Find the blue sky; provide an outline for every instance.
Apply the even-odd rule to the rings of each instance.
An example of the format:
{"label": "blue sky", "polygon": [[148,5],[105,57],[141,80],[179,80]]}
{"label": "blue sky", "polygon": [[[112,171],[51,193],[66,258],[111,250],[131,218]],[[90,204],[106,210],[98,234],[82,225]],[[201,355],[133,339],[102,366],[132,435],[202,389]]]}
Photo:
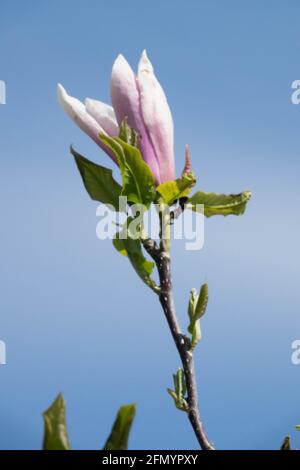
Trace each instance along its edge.
{"label": "blue sky", "polygon": [[212,218],[206,221],[204,249],[198,252],[185,252],[183,242],[173,243],[175,297],[181,322],[186,322],[186,307],[189,289],[207,280],[210,286],[210,304],[203,322],[203,339],[196,353],[201,410],[209,437],[219,449],[277,449],[285,435],[291,432],[298,448],[300,436],[293,433],[293,425],[300,421],[300,366],[291,365],[291,341],[300,338],[299,303],[299,196],[299,144],[300,106],[291,105],[291,83],[300,77],[299,2],[263,1],[151,1],[99,1],[1,1],[0,32],[0,79],[7,83],[7,105],[0,105],[0,147],[1,163],[0,338],[7,344],[7,365],[0,367],[0,449],[40,449],[42,437],[41,413],[61,390],[67,400],[69,435],[75,449],[97,449],[103,445],[119,405],[135,401],[139,407],[129,446],[136,449],[197,449],[197,444],[184,414],[176,411],[166,391],[179,361],[157,300],[136,277],[130,265],[113,250],[110,242],[96,239],[96,206],[85,193],[68,149],[70,143],[88,158],[110,166],[110,161],[64,114],[56,102],[56,82],[62,82],[70,93],[82,99],[88,96],[108,101],[111,64],[121,51],[134,67],[145,47],[166,92],[174,116],[177,174],[183,166],[184,146],[188,141],[199,186],[202,190],[233,193],[250,188],[254,194],[244,217]]}

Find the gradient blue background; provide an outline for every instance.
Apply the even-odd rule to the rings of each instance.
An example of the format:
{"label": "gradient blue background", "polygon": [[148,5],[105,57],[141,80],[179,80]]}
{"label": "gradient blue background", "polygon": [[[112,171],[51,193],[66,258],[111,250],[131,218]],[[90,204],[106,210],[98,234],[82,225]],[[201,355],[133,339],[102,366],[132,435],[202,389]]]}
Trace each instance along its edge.
{"label": "gradient blue background", "polygon": [[203,321],[203,340],[196,353],[201,409],[208,434],[219,449],[277,449],[286,433],[292,432],[294,444],[299,447],[300,434],[293,433],[293,425],[300,421],[300,366],[291,365],[291,342],[300,337],[299,306],[299,224],[299,148],[300,106],[291,105],[291,82],[300,78],[300,4],[296,0],[282,1],[136,1],[15,1],[1,0],[0,29],[0,78],[7,83],[7,104],[0,107],[0,149],[1,161],[0,338],[7,343],[7,366],[0,366],[0,449],[40,449],[43,429],[41,413],[61,390],[67,400],[69,433],[74,449],[95,449],[103,445],[119,404],[135,401],[139,406],[130,441],[131,449],[192,449],[198,447],[185,415],[176,411],[166,390],[179,361],[157,300],[136,277],[130,265],[113,250],[110,242],[96,239],[96,204],[87,197],[68,149],[70,143],[91,159],[110,165],[110,160],[63,113],[56,100],[56,83],[61,81],[72,95],[109,100],[109,79],[113,60],[121,51],[135,68],[142,49],[146,48],[160,80],[166,90],[175,121],[177,173],[183,166],[184,145],[188,141],[199,183],[203,190],[222,192],[253,191],[253,198],[244,217],[213,218],[206,221],[204,250],[187,253],[181,241],[174,244],[174,281],[178,310],[182,323],[186,322],[186,307],[189,288],[208,280],[211,294],[208,311]]}

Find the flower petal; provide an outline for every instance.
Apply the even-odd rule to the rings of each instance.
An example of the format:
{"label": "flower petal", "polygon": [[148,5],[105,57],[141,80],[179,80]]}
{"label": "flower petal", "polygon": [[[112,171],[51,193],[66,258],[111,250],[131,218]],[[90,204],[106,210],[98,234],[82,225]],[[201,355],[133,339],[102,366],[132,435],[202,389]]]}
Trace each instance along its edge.
{"label": "flower petal", "polygon": [[152,171],[158,184],[160,183],[160,176],[158,163],[154,149],[151,142],[141,114],[139,92],[136,81],[136,78],[130,66],[126,60],[122,55],[119,55],[113,65],[111,81],[111,95],[113,107],[114,108],[119,125],[120,125],[124,118],[127,116],[128,124],[139,133],[140,138],[139,143],[139,147],[144,161],[148,164]]}
{"label": "flower petal", "polygon": [[148,130],[151,141],[155,150],[158,161],[160,172],[161,182],[163,182],[175,179],[174,146],[174,136],[173,121],[171,113],[165,94],[154,73],[152,65],[147,56],[146,51],[143,51],[139,64],[138,71],[138,84],[140,95],[141,110],[144,123]]}
{"label": "flower petal", "polygon": [[86,98],[85,102],[85,106],[86,110],[98,123],[105,131],[108,135],[113,136],[117,136],[119,133],[119,128],[113,108],[107,104],[97,100]]}
{"label": "flower petal", "polygon": [[75,123],[94,140],[99,144],[100,140],[98,136],[100,132],[101,133],[105,133],[104,129],[97,123],[93,117],[88,114],[83,103],[76,98],[69,95],[61,84],[58,84],[57,90],[59,102],[64,110]]}
{"label": "flower petal", "polygon": [[108,147],[103,144],[99,138],[99,133],[107,135],[105,131],[99,124],[86,110],[84,105],[81,101],[76,98],[69,95],[61,84],[58,84],[57,89],[58,98],[59,102],[64,110],[75,123],[88,135],[116,162],[116,158]]}

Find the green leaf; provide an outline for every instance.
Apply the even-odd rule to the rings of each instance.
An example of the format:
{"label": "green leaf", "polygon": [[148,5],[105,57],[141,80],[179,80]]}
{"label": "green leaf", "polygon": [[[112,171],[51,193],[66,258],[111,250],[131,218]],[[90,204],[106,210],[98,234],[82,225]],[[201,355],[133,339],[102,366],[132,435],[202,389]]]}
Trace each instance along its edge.
{"label": "green leaf", "polygon": [[167,388],[167,391],[172,398],[173,398],[175,406],[177,407],[178,399],[177,395],[174,390],[173,390],[169,388]]}
{"label": "green leaf", "polygon": [[192,288],[190,292],[189,302],[188,307],[188,313],[190,321],[193,319],[194,314],[198,299],[198,295],[196,289]]}
{"label": "green leaf", "polygon": [[92,199],[113,206],[116,211],[120,210],[119,205],[119,196],[121,196],[122,187],[114,180],[111,170],[90,161],[77,152],[71,147],[71,152],[74,157],[85,187],[88,193]]}
{"label": "green leaf", "polygon": [[195,193],[192,197],[188,199],[186,203],[187,207],[199,212],[203,213],[203,208],[197,208],[196,205],[204,205],[204,215],[208,217],[215,215],[221,215],[226,216],[231,214],[238,215],[242,215],[245,211],[247,203],[251,197],[251,191],[246,191],[239,194],[233,194],[229,195],[213,193],[207,193],[199,191]]}
{"label": "green leaf", "polygon": [[191,325],[193,323],[193,319],[195,312],[196,307],[199,297],[197,293],[196,289],[192,288],[190,292],[189,302],[188,307],[188,315],[190,320],[190,324],[188,328],[188,330],[191,334],[192,336],[191,341],[191,345],[190,350],[192,351],[196,346],[200,340],[201,338],[201,334],[200,321],[195,322],[195,323],[192,328]]}
{"label": "green leaf", "polygon": [[157,191],[162,197],[165,203],[169,205],[173,204],[175,200],[188,196],[191,189],[195,184],[196,182],[195,174],[192,172],[187,172],[189,173],[184,173],[181,177],[173,181],[168,181],[159,185],[156,189]]}
{"label": "green leaf", "polygon": [[201,339],[202,335],[200,322],[199,320],[194,323],[192,328],[190,327],[189,326],[189,330],[192,335],[191,342],[190,351],[193,351]]}
{"label": "green leaf", "polygon": [[173,379],[176,395],[177,393],[177,396],[183,399],[186,393],[186,386],[184,374],[183,370],[180,367],[175,375],[174,373],[173,375]]}
{"label": "green leaf", "polygon": [[119,138],[125,142],[133,146],[137,147],[138,145],[138,140],[139,136],[137,132],[132,128],[128,125],[127,118],[125,118],[122,122],[120,126]]}
{"label": "green leaf", "polygon": [[188,410],[188,406],[187,402],[185,398],[186,390],[186,386],[184,374],[183,370],[180,367],[174,375],[173,373],[173,379],[175,391],[169,388],[167,390],[170,396],[173,398],[175,406],[180,410],[187,412]]}
{"label": "green leaf", "polygon": [[295,427],[297,431],[298,429],[300,432],[300,425],[296,425]]}
{"label": "green leaf", "polygon": [[122,255],[127,255],[133,267],[141,279],[152,289],[156,292],[157,291],[157,287],[155,283],[150,276],[152,273],[155,263],[146,259],[143,254],[141,240],[138,238],[134,238],[131,230],[130,229],[130,225],[134,218],[129,217],[123,227],[121,231],[117,233],[113,241],[114,246]]}
{"label": "green leaf", "polygon": [[201,286],[200,292],[195,309],[193,320],[199,320],[204,314],[206,310],[208,302],[208,295],[209,297],[208,288],[208,284],[206,283]]}
{"label": "green leaf", "polygon": [[103,450],[128,450],[128,441],[129,435],[131,428],[136,412],[136,404],[128,404],[130,405],[125,405],[120,408],[117,415],[111,432],[107,440]]}
{"label": "green leaf", "polygon": [[290,441],[290,437],[288,436],[287,435],[284,439],[284,440],[280,448],[280,450],[291,450]]}
{"label": "green leaf", "polygon": [[192,333],[194,325],[204,314],[206,310],[208,301],[208,284],[206,283],[201,286],[200,293],[198,297],[197,302],[195,306],[193,315],[191,319],[190,324],[188,328],[189,332]]}
{"label": "green leaf", "polygon": [[140,152],[137,147],[128,144],[119,138],[100,135],[100,139],[112,150],[118,161],[120,167],[122,178],[123,187],[122,190],[122,195],[126,196],[130,202],[143,205],[149,207],[155,196],[155,184],[154,177],[148,165],[143,160]]}
{"label": "green leaf", "polygon": [[70,450],[71,448],[69,441],[66,425],[65,416],[66,413],[65,408],[65,403],[62,394],[59,394],[55,400],[49,408],[43,413],[44,423],[44,433],[43,450]]}
{"label": "green leaf", "polygon": [[128,256],[127,252],[122,239],[118,238],[118,234],[114,237],[113,241],[113,245],[118,252],[122,255],[124,256]]}
{"label": "green leaf", "polygon": [[188,331],[192,334],[191,345],[191,350],[193,350],[201,339],[201,334],[200,319],[204,314],[206,310],[208,301],[208,284],[206,283],[201,286],[199,297],[196,292],[193,288],[190,294],[189,309],[188,311],[190,319],[190,323],[188,327]]}

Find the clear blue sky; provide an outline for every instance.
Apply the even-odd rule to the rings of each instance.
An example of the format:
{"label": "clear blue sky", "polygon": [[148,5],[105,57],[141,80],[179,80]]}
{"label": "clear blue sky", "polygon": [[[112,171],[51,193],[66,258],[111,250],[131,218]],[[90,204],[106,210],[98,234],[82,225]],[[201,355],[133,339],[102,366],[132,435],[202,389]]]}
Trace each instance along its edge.
{"label": "clear blue sky", "polygon": [[[2,0],[0,22],[0,79],[7,83],[7,104],[0,106],[0,150],[1,160],[0,339],[7,343],[7,366],[0,366],[0,449],[40,448],[42,437],[41,413],[61,390],[67,401],[70,439],[76,449],[100,448],[105,440],[119,404],[136,401],[139,409],[130,442],[131,449],[193,449],[197,444],[184,414],[176,411],[166,391],[179,361],[157,300],[137,278],[128,263],[113,250],[109,241],[99,241],[95,234],[97,205],[88,199],[68,150],[70,142],[88,158],[110,165],[106,156],[68,120],[56,102],[56,82],[62,82],[72,95],[109,100],[109,79],[113,60],[121,51],[135,67],[142,49],[146,48],[169,98],[175,121],[177,172],[182,168],[185,142],[189,144],[200,187],[206,191],[235,192],[251,188],[254,196],[244,217],[207,219],[204,250],[188,253],[178,241],[173,250],[176,299],[181,322],[185,322],[188,290],[208,280],[211,296],[203,327],[203,340],[196,354],[202,415],[210,438],[222,449],[278,448],[283,438],[300,419],[300,366],[291,365],[291,341],[300,338],[299,303],[299,228],[300,167],[299,156],[300,106],[291,105],[291,81],[300,78],[299,1],[257,1],[126,1],[30,1]],[[293,434],[295,445],[299,447],[300,435]]]}

